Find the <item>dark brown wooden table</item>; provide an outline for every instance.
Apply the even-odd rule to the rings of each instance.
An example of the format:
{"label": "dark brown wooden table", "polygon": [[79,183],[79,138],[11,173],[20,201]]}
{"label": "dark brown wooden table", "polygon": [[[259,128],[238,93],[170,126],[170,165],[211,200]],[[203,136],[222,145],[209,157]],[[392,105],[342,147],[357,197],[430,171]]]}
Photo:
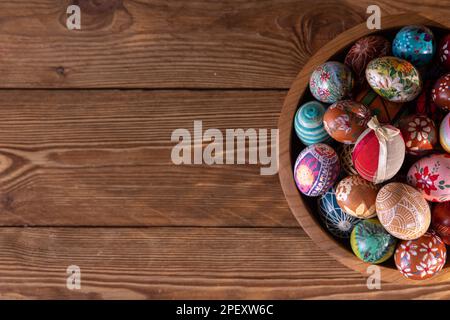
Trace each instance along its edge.
{"label": "dark brown wooden table", "polygon": [[[383,15],[426,10],[450,11],[450,1],[406,0],[402,1],[210,0],[171,1],[163,0],[68,1],[38,0],[0,1],[0,237],[0,298],[84,298],[88,299],[133,298],[235,298],[321,298],[344,299],[381,298],[450,298],[450,283],[423,287],[382,284],[382,290],[368,290],[363,276],[341,265],[317,248],[295,221],[283,196],[277,176],[261,176],[257,165],[176,166],[171,161],[171,132],[178,128],[192,129],[194,120],[203,120],[203,128],[275,128],[283,100],[292,80],[311,55],[326,42],[345,30],[365,21],[367,5],[379,4]],[[82,31],[69,31],[66,27],[66,7],[77,2],[82,10]],[[68,290],[66,269],[70,264],[81,267],[81,290]]]}

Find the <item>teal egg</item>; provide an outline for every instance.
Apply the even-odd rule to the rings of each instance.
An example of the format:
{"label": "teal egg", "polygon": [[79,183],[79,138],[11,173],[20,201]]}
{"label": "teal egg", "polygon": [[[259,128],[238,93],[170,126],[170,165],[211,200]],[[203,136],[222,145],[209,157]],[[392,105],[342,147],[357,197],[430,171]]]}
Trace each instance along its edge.
{"label": "teal egg", "polygon": [[401,29],[396,35],[392,45],[392,51],[395,56],[406,60],[418,67],[422,66],[431,62],[436,51],[436,45],[433,33],[430,29],[424,26],[418,26],[414,25],[412,26],[407,26]]}
{"label": "teal egg", "polygon": [[306,145],[310,145],[326,141],[330,138],[324,127],[323,120],[323,116],[326,109],[324,105],[316,101],[311,101],[302,105],[297,111],[294,118],[294,127],[296,134],[301,141]]}

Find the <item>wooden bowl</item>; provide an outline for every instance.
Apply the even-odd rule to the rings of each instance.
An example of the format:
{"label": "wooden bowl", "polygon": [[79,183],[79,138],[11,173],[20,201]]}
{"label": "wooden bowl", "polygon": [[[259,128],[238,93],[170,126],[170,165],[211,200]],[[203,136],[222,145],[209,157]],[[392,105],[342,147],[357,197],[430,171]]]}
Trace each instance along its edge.
{"label": "wooden bowl", "polygon": [[[290,207],[294,215],[302,227],[314,242],[327,253],[346,266],[368,276],[367,269],[370,264],[363,262],[355,256],[346,242],[341,242],[332,237],[327,230],[322,227],[317,214],[314,213],[318,210],[315,199],[303,196],[298,190],[294,181],[293,172],[293,167],[295,160],[299,153],[304,147],[294,133],[293,126],[294,115],[300,103],[305,102],[311,97],[309,90],[309,78],[315,67],[329,60],[337,60],[342,61],[346,52],[357,39],[370,34],[381,34],[388,35],[390,39],[403,26],[416,24],[428,26],[435,32],[441,35],[450,30],[450,22],[447,16],[430,13],[422,13],[420,14],[410,14],[382,17],[382,30],[369,30],[365,23],[357,26],[343,33],[331,41],[314,54],[295,79],[286,97],[278,123],[279,131],[279,176],[283,191]],[[440,273],[430,279],[417,281],[406,279],[396,268],[392,258],[388,262],[380,265],[382,281],[409,284],[423,284],[441,282],[450,279],[450,263],[448,263]]]}

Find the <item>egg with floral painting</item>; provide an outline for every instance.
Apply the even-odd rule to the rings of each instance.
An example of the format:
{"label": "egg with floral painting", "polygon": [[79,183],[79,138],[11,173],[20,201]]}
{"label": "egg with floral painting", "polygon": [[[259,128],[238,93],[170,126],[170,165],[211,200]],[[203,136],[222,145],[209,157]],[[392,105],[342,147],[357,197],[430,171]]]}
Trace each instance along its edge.
{"label": "egg with floral painting", "polygon": [[357,223],[353,229],[350,239],[351,248],[356,256],[363,261],[374,264],[382,263],[390,258],[394,254],[397,239],[386,231],[377,219],[365,219]]}
{"label": "egg with floral painting", "polygon": [[407,153],[413,155],[422,155],[432,150],[437,143],[437,130],[434,123],[431,119],[424,115],[414,114],[416,115],[410,115],[400,120],[399,127],[405,142],[406,150]]}
{"label": "egg with floral painting", "polygon": [[440,272],[445,265],[447,253],[446,251],[446,247],[443,241],[435,232],[431,231],[426,233],[418,239],[401,241],[398,245],[395,251],[394,258],[397,269],[401,272],[402,275],[409,279],[416,280],[424,280],[432,277]]}
{"label": "egg with floral painting", "polygon": [[448,113],[442,121],[440,127],[439,135],[440,139],[440,143],[444,150],[450,153],[450,113]]}
{"label": "egg with floral painting", "polygon": [[445,153],[443,154],[435,154],[419,159],[409,170],[407,176],[407,182],[412,186],[421,192],[424,198],[429,201],[436,202],[441,202],[450,201],[450,154]]}
{"label": "egg with floral painting", "polygon": [[439,107],[445,111],[450,111],[450,73],[448,73],[437,80],[432,91],[432,96],[433,100],[436,104]]}
{"label": "egg with floral painting", "polygon": [[450,34],[447,34],[442,40],[439,46],[439,58],[441,63],[446,69],[450,71]]}
{"label": "egg with floral painting", "polygon": [[368,65],[366,69],[366,77],[369,84],[373,90],[384,98],[390,101],[399,103],[412,101],[420,94],[422,87],[422,82],[418,70],[409,62],[399,58],[387,56],[372,60]]}
{"label": "egg with floral painting", "polygon": [[375,58],[385,56],[389,54],[391,50],[391,45],[389,41],[385,38],[381,36],[377,35],[369,35],[358,40],[350,49],[347,54],[345,58],[345,64],[350,67],[353,71],[355,75],[357,80],[361,83],[365,78],[365,70],[369,62]]}
{"label": "egg with floral painting", "polygon": [[318,196],[322,195],[333,186],[340,172],[340,165],[338,157],[334,149],[327,145],[322,143],[318,143],[306,147],[299,155],[294,166],[294,178],[297,186],[301,193],[307,196]]}
{"label": "egg with floral painting", "polygon": [[376,198],[379,187],[357,175],[351,175],[341,180],[336,187],[336,197],[338,205],[348,214],[355,217],[363,219],[371,218],[376,216]]}
{"label": "egg with floral painting", "polygon": [[333,187],[328,190],[324,195],[320,196],[318,200],[319,212],[319,216],[325,225],[328,231],[335,236],[339,238],[349,238],[354,226],[359,220],[359,219],[353,216],[349,215],[342,210],[338,204],[336,199],[335,188]]}
{"label": "egg with floral painting", "polygon": [[334,61],[329,61],[317,67],[311,75],[309,84],[312,95],[318,100],[325,103],[333,103],[346,97],[351,93],[354,85],[354,78],[352,72],[347,66],[340,62]]}
{"label": "egg with floral painting", "polygon": [[330,106],[324,114],[323,121],[325,129],[332,138],[339,142],[347,144],[351,144],[355,142],[363,131],[367,128],[367,122],[371,119],[371,114],[368,108],[362,104],[351,100],[341,100]]}
{"label": "egg with floral painting", "polygon": [[407,26],[401,29],[396,35],[393,41],[392,50],[394,56],[407,60],[416,66],[422,66],[428,64],[433,58],[436,51],[436,45],[433,33],[430,29],[424,26],[413,25],[411,26]]}

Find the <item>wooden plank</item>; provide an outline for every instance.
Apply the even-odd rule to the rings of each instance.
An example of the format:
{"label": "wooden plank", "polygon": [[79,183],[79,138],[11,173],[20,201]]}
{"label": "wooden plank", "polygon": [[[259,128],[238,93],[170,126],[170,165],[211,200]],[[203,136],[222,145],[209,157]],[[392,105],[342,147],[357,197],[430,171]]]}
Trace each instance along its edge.
{"label": "wooden plank", "polygon": [[[382,284],[382,290],[368,290],[362,276],[338,264],[314,245],[299,228],[161,228],[0,228],[0,271],[1,287],[0,298],[66,299],[77,298],[104,299],[156,299],[227,299],[267,299],[330,298],[335,299],[450,298],[450,282],[432,286],[407,286]],[[72,291],[66,288],[66,270],[69,265],[77,265],[81,270],[81,289]]]}
{"label": "wooden plank", "polygon": [[[121,87],[136,88],[288,88],[301,67],[316,50],[340,33],[364,21],[368,4],[380,4],[384,15],[413,10],[417,11],[432,10],[449,11],[449,0],[426,2],[420,0],[388,1],[315,1],[313,6],[310,1],[286,0],[282,1],[242,0],[213,1],[209,0],[176,1],[156,0],[129,1],[125,0],[98,1],[90,0],[43,0],[36,2],[26,0],[0,1],[0,71],[1,77],[0,88],[117,88]],[[80,31],[69,31],[66,26],[66,9],[71,2],[80,4],[82,14]]]}
{"label": "wooden plank", "polygon": [[296,222],[289,211],[276,176],[261,176],[258,165],[174,165],[171,160],[171,151],[176,142],[171,142],[172,131],[178,128],[187,128],[193,133],[193,120],[203,120],[203,130],[216,127],[224,132],[226,128],[275,128],[279,112],[285,92],[247,91],[105,91],[74,90],[64,91],[11,91],[0,91],[0,105],[2,112],[0,127],[0,225],[7,226],[27,225],[32,226],[90,225],[117,226],[297,226]]}

